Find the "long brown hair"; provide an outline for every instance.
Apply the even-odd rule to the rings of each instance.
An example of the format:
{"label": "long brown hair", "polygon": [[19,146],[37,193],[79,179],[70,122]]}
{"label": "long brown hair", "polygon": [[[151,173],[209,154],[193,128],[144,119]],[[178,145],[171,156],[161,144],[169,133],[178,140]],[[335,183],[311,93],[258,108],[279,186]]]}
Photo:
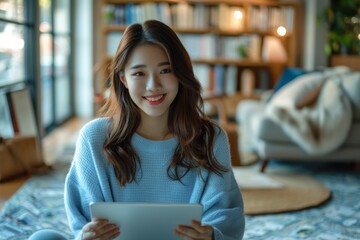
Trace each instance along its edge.
{"label": "long brown hair", "polygon": [[131,182],[136,181],[135,177],[137,169],[141,164],[139,157],[131,145],[130,139],[137,129],[141,120],[140,111],[130,97],[129,92],[120,79],[120,75],[123,71],[128,59],[134,48],[143,43],[156,44],[164,49],[167,53],[174,73],[179,81],[179,88],[178,93],[170,107],[168,121],[169,131],[176,136],[179,142],[167,171],[172,179],[181,181],[181,178],[191,169],[196,167],[200,174],[202,168],[219,175],[228,170],[214,158],[213,148],[217,125],[206,117],[203,111],[203,101],[201,97],[201,85],[194,75],[190,57],[174,31],[166,25],[156,20],[149,20],[141,24],[133,24],[127,27],[122,37],[115,55],[110,66],[110,95],[105,104],[100,110],[101,116],[110,118],[109,132],[104,145],[104,150],[108,160],[114,167],[117,179],[122,186]]}

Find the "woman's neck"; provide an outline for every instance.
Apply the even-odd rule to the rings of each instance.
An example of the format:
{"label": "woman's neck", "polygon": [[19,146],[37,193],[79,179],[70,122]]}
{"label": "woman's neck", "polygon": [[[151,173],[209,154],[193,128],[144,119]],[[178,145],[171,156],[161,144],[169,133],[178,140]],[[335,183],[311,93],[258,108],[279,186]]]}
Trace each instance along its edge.
{"label": "woman's neck", "polygon": [[169,132],[169,131],[167,123],[167,119],[161,118],[145,118],[147,119],[142,118],[142,120],[136,132],[141,136],[148,139],[155,140],[165,140],[170,138],[174,135]]}

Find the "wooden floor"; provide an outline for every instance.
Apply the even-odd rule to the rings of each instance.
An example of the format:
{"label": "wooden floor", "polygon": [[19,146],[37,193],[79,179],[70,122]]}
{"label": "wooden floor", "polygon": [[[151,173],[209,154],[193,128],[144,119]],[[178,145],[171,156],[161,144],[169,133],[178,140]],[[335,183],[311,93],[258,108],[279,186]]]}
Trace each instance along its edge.
{"label": "wooden floor", "polygon": [[[58,157],[62,150],[65,145],[79,130],[88,120],[76,118],[71,119],[61,126],[53,131],[43,139],[43,154],[45,162],[49,165],[54,165],[55,161],[57,155]],[[0,184],[0,211],[4,204],[24,183],[29,177],[27,176],[23,176],[1,183]]]}

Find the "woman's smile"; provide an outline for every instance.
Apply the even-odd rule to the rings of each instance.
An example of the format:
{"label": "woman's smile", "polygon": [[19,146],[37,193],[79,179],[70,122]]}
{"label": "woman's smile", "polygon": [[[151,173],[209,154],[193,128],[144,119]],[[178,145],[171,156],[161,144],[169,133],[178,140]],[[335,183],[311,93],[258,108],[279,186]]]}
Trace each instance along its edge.
{"label": "woman's smile", "polygon": [[142,97],[150,104],[153,105],[157,105],[162,103],[165,98],[166,94],[156,94],[158,95],[146,96]]}

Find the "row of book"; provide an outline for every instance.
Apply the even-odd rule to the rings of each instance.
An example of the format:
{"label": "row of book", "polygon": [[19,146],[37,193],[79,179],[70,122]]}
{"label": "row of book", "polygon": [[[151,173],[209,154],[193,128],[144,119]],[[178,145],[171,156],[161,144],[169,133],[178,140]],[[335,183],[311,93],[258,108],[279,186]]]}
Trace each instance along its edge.
{"label": "row of book", "polygon": [[[240,31],[246,29],[253,30],[272,31],[276,27],[283,26],[292,31],[294,14],[294,9],[289,6],[281,6],[277,7],[271,6],[250,6],[248,16],[246,16],[246,10],[241,6],[234,6],[225,4],[207,5],[199,3],[195,4],[190,4],[185,2],[173,3],[169,3],[161,2],[157,3],[151,2],[143,2],[145,3],[108,4],[104,5],[104,18],[105,24],[114,25],[128,25],[137,22],[142,22],[148,19],[156,19],[162,21],[170,26],[182,29],[205,29],[209,28],[223,30]],[[245,26],[245,18],[247,17],[248,27]]]}
{"label": "row of book", "polygon": [[[196,60],[203,59],[225,58],[231,60],[239,60],[244,59],[257,60],[261,60],[261,40],[259,36],[255,34],[242,35],[236,36],[220,36],[213,34],[178,34],[179,38],[190,55],[191,58]],[[122,36],[123,32],[111,32],[107,34],[107,56],[113,56],[115,53]]]}
{"label": "row of book", "polygon": [[257,89],[267,89],[271,88],[271,81],[269,71],[266,69],[257,69],[255,74],[254,70],[249,68],[244,68],[239,71],[239,67],[235,65],[229,65],[217,64],[213,66],[208,65],[204,64],[194,64],[193,67],[195,76],[201,84],[204,93],[209,92],[219,94],[224,94],[230,96],[240,92],[244,95],[251,95]]}
{"label": "row of book", "polygon": [[256,6],[251,6],[249,9],[249,29],[253,30],[264,31],[272,31],[276,29],[280,26],[286,27],[287,32],[293,32],[294,12],[294,8],[289,6],[274,7]]}
{"label": "row of book", "polygon": [[260,56],[261,40],[259,36],[255,34],[242,35],[234,36],[221,36],[209,34],[204,35],[190,34],[179,34],[180,39],[189,53],[192,59],[203,59],[224,58],[232,60],[240,60],[244,58],[254,60],[259,60]]}
{"label": "row of book", "polygon": [[[276,62],[287,62],[288,58],[286,50],[281,42],[277,37],[271,36],[265,36],[262,40],[258,34],[251,34],[235,36],[220,36],[213,34],[178,34],[180,39],[190,56],[192,60],[209,60],[222,58],[229,60],[243,60],[243,59],[255,61]],[[107,34],[107,56],[114,56],[123,33],[121,32],[111,32]]]}

